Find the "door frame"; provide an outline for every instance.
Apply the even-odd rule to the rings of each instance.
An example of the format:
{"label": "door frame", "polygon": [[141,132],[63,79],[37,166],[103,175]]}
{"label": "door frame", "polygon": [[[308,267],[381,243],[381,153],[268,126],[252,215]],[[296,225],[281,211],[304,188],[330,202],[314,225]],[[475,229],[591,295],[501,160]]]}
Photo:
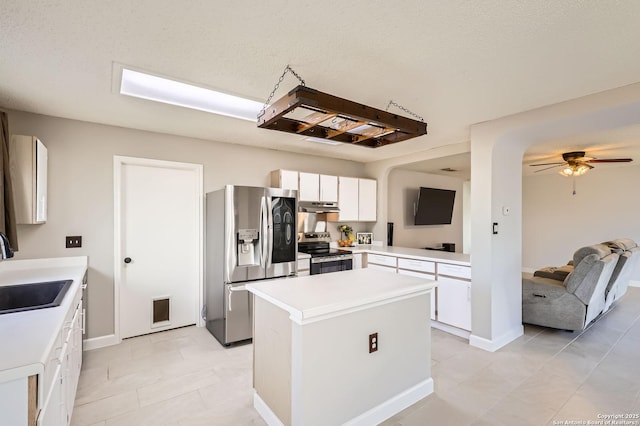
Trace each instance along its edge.
{"label": "door frame", "polygon": [[200,314],[203,305],[204,285],[203,267],[204,255],[204,212],[203,165],[199,164],[114,155],[113,159],[114,171],[114,332],[117,343],[121,343],[120,320],[120,288],[122,284],[122,247],[121,234],[122,230],[121,215],[122,168],[126,165],[146,166],[193,171],[197,174],[196,203],[198,211],[198,238],[197,245],[198,283],[196,290],[196,304],[195,308],[196,326],[201,327],[205,325]]}

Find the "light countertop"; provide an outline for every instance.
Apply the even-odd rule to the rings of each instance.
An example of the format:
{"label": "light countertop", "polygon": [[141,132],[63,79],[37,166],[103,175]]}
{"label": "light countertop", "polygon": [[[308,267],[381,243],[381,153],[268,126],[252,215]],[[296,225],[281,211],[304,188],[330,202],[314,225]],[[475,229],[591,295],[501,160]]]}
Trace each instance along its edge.
{"label": "light countertop", "polygon": [[428,293],[437,285],[435,281],[370,269],[356,269],[338,273],[322,274],[257,282],[245,285],[248,290],[258,296],[289,312],[291,320],[300,324],[310,323],[402,299]]}
{"label": "light countertop", "polygon": [[0,354],[0,382],[42,372],[48,355],[63,324],[65,316],[71,307],[75,294],[80,290],[89,259],[85,256],[48,259],[18,260],[6,260],[0,263],[0,286],[71,279],[73,283],[59,306],[55,307],[0,315],[0,340],[2,348]]}
{"label": "light countertop", "polygon": [[389,255],[415,259],[420,260],[425,260],[437,262],[442,262],[466,266],[470,266],[470,255],[461,253],[456,253],[432,250],[391,246],[356,245],[357,246],[346,248],[354,253],[371,253],[383,255]]}

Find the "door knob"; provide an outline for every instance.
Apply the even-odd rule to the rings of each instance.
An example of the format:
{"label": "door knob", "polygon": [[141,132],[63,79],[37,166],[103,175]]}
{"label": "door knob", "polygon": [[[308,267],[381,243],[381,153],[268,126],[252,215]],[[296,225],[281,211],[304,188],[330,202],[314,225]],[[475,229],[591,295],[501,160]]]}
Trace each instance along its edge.
{"label": "door knob", "polygon": [[124,263],[128,264],[132,262],[132,259],[130,257],[126,257],[124,260]]}

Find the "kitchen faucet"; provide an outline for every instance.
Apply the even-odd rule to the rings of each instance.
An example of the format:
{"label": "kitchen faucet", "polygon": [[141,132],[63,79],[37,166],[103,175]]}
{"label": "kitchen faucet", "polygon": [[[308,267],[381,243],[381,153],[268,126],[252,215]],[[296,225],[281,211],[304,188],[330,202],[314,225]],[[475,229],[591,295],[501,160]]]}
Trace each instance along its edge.
{"label": "kitchen faucet", "polygon": [[12,248],[11,248],[7,237],[4,233],[0,232],[0,259],[5,259],[12,258],[14,255]]}

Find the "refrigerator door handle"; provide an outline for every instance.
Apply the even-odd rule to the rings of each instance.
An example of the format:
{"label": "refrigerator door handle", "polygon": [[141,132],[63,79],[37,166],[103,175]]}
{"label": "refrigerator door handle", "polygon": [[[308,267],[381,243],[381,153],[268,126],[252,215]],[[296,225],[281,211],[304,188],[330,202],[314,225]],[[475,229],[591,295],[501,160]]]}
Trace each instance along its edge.
{"label": "refrigerator door handle", "polygon": [[265,267],[269,268],[272,264],[273,238],[273,220],[272,211],[271,196],[268,194],[266,202],[266,213],[267,217],[266,234],[267,250]]}
{"label": "refrigerator door handle", "polygon": [[261,216],[260,220],[261,234],[261,248],[260,259],[261,265],[264,269],[266,266],[266,253],[268,248],[268,244],[267,240],[268,236],[268,229],[267,225],[268,219],[266,200],[266,196],[263,196],[261,202]]}
{"label": "refrigerator door handle", "polygon": [[246,291],[246,287],[245,285],[241,285],[239,286],[229,286],[228,290],[228,311],[231,312],[232,310],[232,293],[236,291]]}

